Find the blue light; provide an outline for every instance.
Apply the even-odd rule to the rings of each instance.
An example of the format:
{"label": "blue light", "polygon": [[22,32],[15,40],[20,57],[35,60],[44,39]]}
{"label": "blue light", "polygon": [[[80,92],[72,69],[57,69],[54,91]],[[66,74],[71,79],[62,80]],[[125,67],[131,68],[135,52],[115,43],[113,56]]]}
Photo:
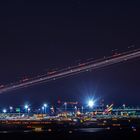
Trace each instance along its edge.
{"label": "blue light", "polygon": [[88,107],[93,108],[95,104],[95,101],[91,100],[89,100],[88,103]]}
{"label": "blue light", "polygon": [[3,109],[3,113],[6,113],[8,111],[5,109]]}
{"label": "blue light", "polygon": [[13,110],[13,107],[11,106],[8,108],[11,110]]}
{"label": "blue light", "polygon": [[32,109],[28,108],[28,112],[30,112],[30,110]]}
{"label": "blue light", "polygon": [[44,110],[45,109],[43,105],[42,110]]}
{"label": "blue light", "polygon": [[24,108],[27,109],[30,107],[27,105],[25,105]]}
{"label": "blue light", "polygon": [[46,108],[49,106],[45,103],[44,106]]}

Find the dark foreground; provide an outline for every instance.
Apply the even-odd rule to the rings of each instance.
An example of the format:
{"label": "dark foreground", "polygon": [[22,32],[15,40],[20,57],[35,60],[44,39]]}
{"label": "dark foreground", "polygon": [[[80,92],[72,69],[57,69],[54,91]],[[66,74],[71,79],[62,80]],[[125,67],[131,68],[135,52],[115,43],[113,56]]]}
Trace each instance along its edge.
{"label": "dark foreground", "polygon": [[74,139],[81,140],[130,140],[128,139],[135,140],[140,140],[140,131],[122,130],[101,130],[96,132],[96,129],[95,131],[91,129],[90,129],[88,133],[88,130],[84,131],[85,130],[79,131],[74,131],[54,133],[52,131],[51,133],[45,132],[15,132],[7,133],[6,131],[1,133],[0,136],[1,139],[8,140],[22,140],[20,139],[27,140],[50,140],[48,139],[53,140],[51,139],[58,140],[76,140]]}
{"label": "dark foreground", "polygon": [[47,140],[51,139],[58,140],[87,140],[134,140],[140,140],[140,119],[110,119],[107,119],[103,120],[99,120],[90,122],[76,123],[70,121],[70,122],[58,122],[38,121],[6,121],[8,120],[1,121],[0,126],[0,140],[33,140]]}

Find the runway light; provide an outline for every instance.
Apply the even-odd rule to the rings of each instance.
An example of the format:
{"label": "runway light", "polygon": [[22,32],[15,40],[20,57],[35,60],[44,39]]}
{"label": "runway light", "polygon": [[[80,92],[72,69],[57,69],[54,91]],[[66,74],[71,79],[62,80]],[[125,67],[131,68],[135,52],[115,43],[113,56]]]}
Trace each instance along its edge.
{"label": "runway light", "polygon": [[96,103],[92,100],[89,100],[88,103],[88,107],[93,108],[93,107],[95,104]]}

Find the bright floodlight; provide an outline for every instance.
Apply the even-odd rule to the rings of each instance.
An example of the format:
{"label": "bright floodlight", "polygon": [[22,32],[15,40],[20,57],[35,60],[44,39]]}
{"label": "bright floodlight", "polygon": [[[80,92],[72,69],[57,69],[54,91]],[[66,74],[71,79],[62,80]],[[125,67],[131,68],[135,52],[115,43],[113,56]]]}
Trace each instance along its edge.
{"label": "bright floodlight", "polygon": [[9,107],[11,111],[12,109],[13,111],[13,107],[12,106]]}
{"label": "bright floodlight", "polygon": [[24,109],[28,109],[28,105],[23,106],[26,108]]}
{"label": "bright floodlight", "polygon": [[5,109],[3,109],[3,113],[6,113],[8,111]]}
{"label": "bright floodlight", "polygon": [[93,100],[89,100],[88,102],[88,106],[91,108],[93,108],[93,107],[95,103]]}
{"label": "bright floodlight", "polygon": [[48,105],[46,104],[44,104],[45,109]]}

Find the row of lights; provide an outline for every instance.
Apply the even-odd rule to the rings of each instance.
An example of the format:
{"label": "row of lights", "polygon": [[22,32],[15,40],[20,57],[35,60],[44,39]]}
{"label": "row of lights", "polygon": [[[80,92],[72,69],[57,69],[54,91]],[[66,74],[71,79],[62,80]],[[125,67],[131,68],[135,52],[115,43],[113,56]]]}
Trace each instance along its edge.
{"label": "row of lights", "polygon": [[[2,112],[4,113],[7,113],[7,110],[5,109],[4,108]],[[10,106],[9,108],[11,112],[13,109],[14,108]]]}
{"label": "row of lights", "polygon": [[[95,103],[95,101],[93,100],[89,100],[87,106],[88,104],[88,107],[92,109],[94,107]],[[31,109],[30,109],[28,104],[27,103],[24,107],[25,110],[29,113]],[[45,103],[44,105],[43,103],[42,110],[46,112],[46,110],[48,106],[49,105]],[[5,109],[3,109],[3,113],[7,113],[7,110]],[[13,107],[9,107],[10,111],[14,110],[13,109]],[[67,104],[67,103],[65,102],[64,104],[66,108]]]}
{"label": "row of lights", "polygon": [[[46,109],[48,106],[49,105],[45,103],[44,105],[43,103],[42,110],[45,110],[46,113]],[[25,105],[24,107],[29,113],[30,110],[29,105]]]}
{"label": "row of lights", "polygon": [[[24,104],[24,109],[29,113],[31,109],[30,108],[28,104],[26,104],[25,106]],[[45,109],[49,106],[45,103],[42,107],[42,110],[47,110]],[[13,107],[11,106],[9,108],[11,113],[13,111]],[[7,113],[7,109],[3,109],[2,111],[3,113]]]}

